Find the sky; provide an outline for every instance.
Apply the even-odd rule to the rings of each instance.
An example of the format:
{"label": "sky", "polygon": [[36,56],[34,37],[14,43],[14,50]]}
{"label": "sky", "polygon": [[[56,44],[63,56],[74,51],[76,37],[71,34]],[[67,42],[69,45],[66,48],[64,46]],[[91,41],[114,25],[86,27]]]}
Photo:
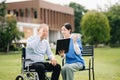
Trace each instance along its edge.
{"label": "sky", "polygon": [[[110,6],[116,3],[117,2],[119,2],[120,4],[120,0],[43,0],[45,1],[53,3],[62,5],[69,4],[71,2],[75,2],[85,7],[85,8],[90,10],[93,9],[97,10],[99,7],[103,9],[107,6],[104,5]],[[5,0],[8,2],[12,2],[21,1],[25,1],[23,0]],[[3,0],[0,0],[1,1]]]}
{"label": "sky", "polygon": [[49,1],[50,2],[59,4],[63,5],[68,4],[71,2],[75,2],[78,3],[83,6],[87,9],[93,9],[97,10],[99,8],[97,7],[105,8],[105,5],[108,5],[109,6],[114,4],[119,1],[120,3],[120,0],[46,0],[44,1]]}

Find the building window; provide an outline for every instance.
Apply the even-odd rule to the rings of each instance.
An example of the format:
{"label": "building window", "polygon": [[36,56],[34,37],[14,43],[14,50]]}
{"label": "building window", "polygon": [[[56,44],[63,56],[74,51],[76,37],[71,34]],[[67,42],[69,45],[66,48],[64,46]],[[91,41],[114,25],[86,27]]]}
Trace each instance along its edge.
{"label": "building window", "polygon": [[18,11],[16,11],[13,13],[17,16],[16,17],[20,16],[18,14]]}
{"label": "building window", "polygon": [[7,14],[10,14],[10,10],[7,10]]}
{"label": "building window", "polygon": [[24,16],[24,12],[23,9],[20,9],[20,17],[23,17]]}
{"label": "building window", "polygon": [[34,18],[37,18],[37,10],[34,10]]}
{"label": "building window", "polygon": [[15,8],[13,11],[13,12],[18,18],[18,12]]}

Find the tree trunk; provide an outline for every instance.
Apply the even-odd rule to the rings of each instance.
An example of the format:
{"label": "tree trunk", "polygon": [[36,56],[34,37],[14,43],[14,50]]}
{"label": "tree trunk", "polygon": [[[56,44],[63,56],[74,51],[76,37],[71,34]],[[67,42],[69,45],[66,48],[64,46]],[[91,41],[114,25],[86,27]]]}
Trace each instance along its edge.
{"label": "tree trunk", "polygon": [[98,45],[96,44],[98,43],[95,43],[95,47],[96,49]]}
{"label": "tree trunk", "polygon": [[8,54],[9,50],[9,42],[7,46],[7,51],[6,51]]}

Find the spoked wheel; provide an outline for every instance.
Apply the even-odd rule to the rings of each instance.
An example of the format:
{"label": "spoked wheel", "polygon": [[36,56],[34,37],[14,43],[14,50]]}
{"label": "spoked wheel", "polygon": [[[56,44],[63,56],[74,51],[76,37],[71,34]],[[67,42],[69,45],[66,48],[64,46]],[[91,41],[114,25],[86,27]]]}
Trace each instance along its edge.
{"label": "spoked wheel", "polygon": [[15,80],[24,80],[23,76],[19,75],[18,75]]}
{"label": "spoked wheel", "polygon": [[46,77],[45,80],[51,80],[51,78],[50,77]]}

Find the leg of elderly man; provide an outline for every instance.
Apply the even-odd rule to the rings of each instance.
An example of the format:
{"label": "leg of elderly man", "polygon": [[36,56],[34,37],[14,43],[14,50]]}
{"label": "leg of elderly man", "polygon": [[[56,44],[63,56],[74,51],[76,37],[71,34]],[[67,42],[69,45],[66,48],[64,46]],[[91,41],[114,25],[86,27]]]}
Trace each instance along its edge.
{"label": "leg of elderly man", "polygon": [[52,73],[51,80],[59,80],[59,77],[61,68],[59,64],[57,64],[54,66],[51,64],[47,62],[43,63],[45,62],[36,62],[38,63],[33,63],[31,66],[31,68],[34,68],[38,74],[39,78],[39,80],[45,80],[45,72],[46,70],[51,71],[52,71]]}

